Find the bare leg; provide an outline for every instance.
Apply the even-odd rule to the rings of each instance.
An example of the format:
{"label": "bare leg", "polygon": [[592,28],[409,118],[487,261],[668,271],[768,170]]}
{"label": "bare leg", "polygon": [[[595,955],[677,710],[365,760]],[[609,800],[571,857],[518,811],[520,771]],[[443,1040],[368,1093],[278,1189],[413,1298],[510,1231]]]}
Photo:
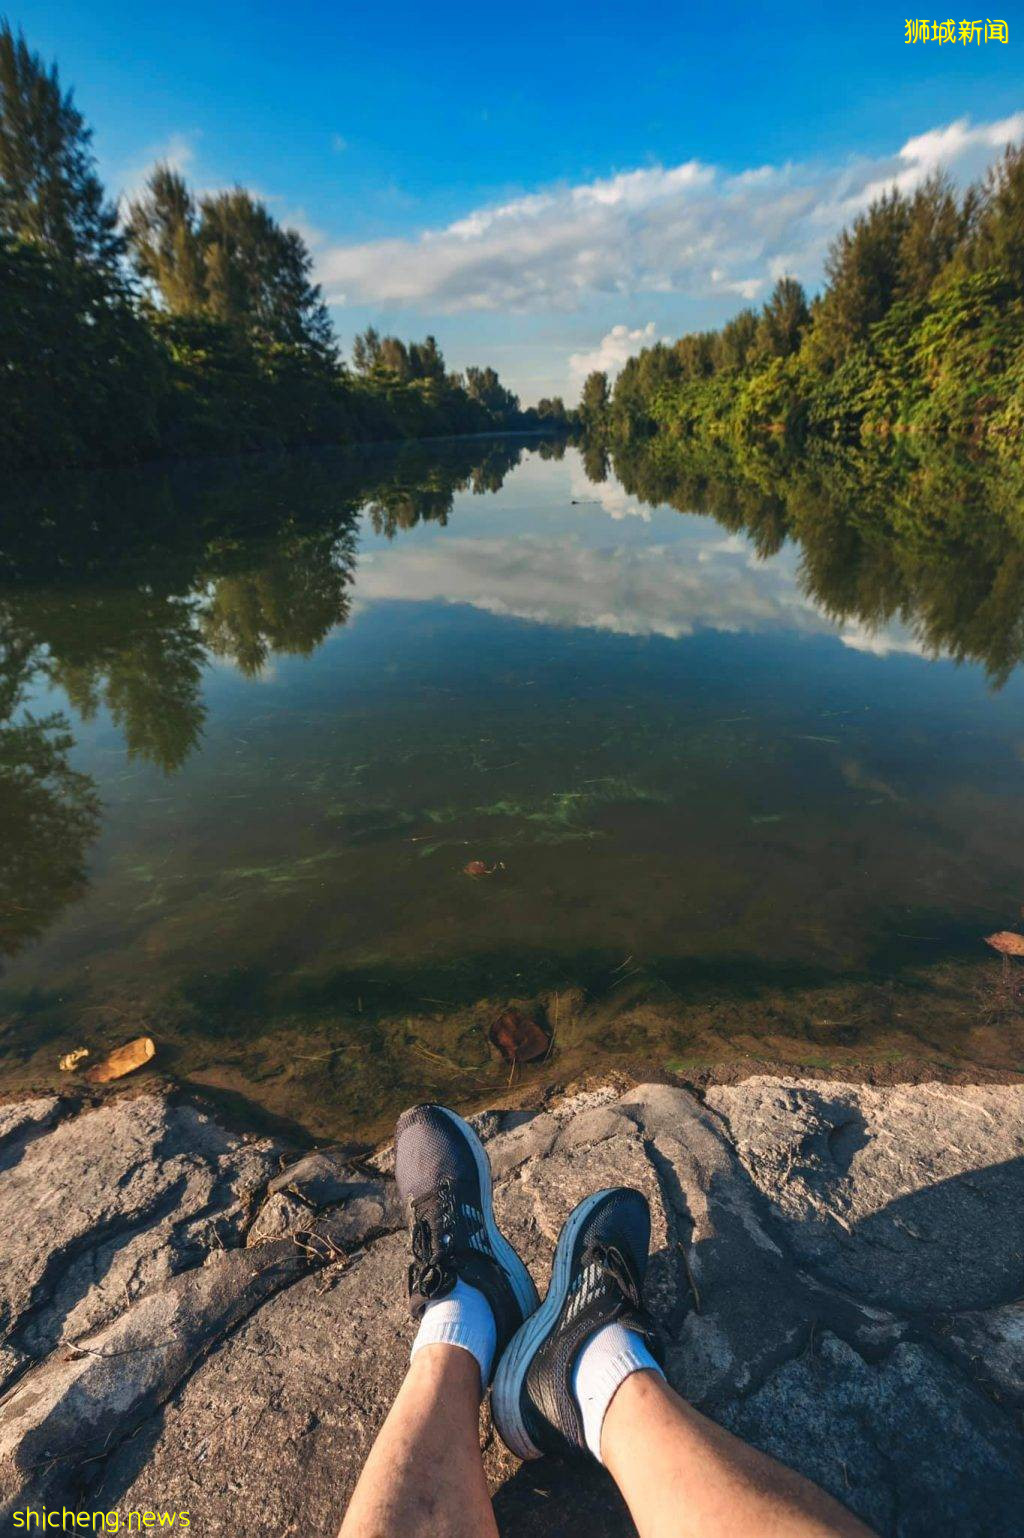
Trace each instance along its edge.
{"label": "bare leg", "polygon": [[655,1373],[641,1370],[624,1379],[608,1406],[601,1432],[601,1457],[625,1498],[641,1538],[794,1538],[871,1538],[870,1530],[838,1503],[808,1481],[731,1435],[688,1405]]}
{"label": "bare leg", "polygon": [[480,1368],[471,1353],[455,1345],[430,1345],[416,1353],[396,1400],[371,1450],[342,1523],[338,1538],[498,1538],[483,1468],[479,1444]]}

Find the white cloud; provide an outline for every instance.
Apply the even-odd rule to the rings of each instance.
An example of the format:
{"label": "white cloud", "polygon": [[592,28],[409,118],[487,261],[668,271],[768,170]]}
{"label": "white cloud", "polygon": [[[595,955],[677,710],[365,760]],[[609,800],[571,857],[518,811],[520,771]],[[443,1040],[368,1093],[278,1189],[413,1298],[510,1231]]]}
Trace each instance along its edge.
{"label": "white cloud", "polygon": [[631,330],[624,324],[617,324],[608,331],[594,350],[571,354],[569,361],[570,375],[574,385],[580,386],[590,372],[596,370],[606,372],[610,380],[615,378],[628,358],[656,340],[655,325],[653,321],[643,327]]}
{"label": "white cloud", "polygon": [[641,168],[586,183],[536,191],[493,207],[473,210],[446,227],[424,230],[415,236],[324,248],[317,273],[332,301],[421,306],[438,311],[571,309],[596,296],[676,292],[699,298],[728,293],[754,301],[782,270],[816,283],[828,241],[861,209],[889,185],[910,190],[940,166],[963,181],[977,175],[1003,144],[1024,134],[1023,111],[1003,120],[974,125],[964,118],[913,137],[889,156],[859,157],[837,165],[814,162],[761,165],[732,175],[693,160],[674,166]]}
{"label": "white cloud", "polygon": [[[354,614],[375,599],[466,604],[486,612],[564,628],[592,629],[620,635],[681,639],[705,629],[730,633],[770,632],[836,636],[845,646],[883,658],[893,653],[925,654],[925,648],[900,624],[873,631],[853,620],[837,626],[801,589],[794,561],[759,561],[749,542],[737,534],[724,538],[717,528],[687,538],[685,544],[625,541],[595,547],[579,535],[551,539],[533,534],[492,538],[445,537],[367,551],[361,561]],[[624,514],[606,506],[615,518]]]}

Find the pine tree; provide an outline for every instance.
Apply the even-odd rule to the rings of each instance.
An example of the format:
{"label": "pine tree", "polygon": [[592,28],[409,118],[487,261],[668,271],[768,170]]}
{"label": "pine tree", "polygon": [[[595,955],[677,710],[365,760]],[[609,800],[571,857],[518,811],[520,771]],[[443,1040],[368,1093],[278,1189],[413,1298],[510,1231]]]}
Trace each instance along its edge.
{"label": "pine tree", "polygon": [[756,351],[761,358],[787,357],[796,352],[809,319],[809,311],[804,289],[798,281],[790,277],[783,277],[777,281],[769,299],[764,306],[757,326]]}
{"label": "pine tree", "polygon": [[56,66],[46,67],[38,54],[31,52],[22,34],[15,35],[8,21],[0,22],[0,230],[37,245],[58,259],[86,264],[112,276],[116,274],[124,245],[117,229],[117,210],[105,200],[91,148],[91,133],[73,102],[72,92],[62,92]]}
{"label": "pine tree", "polygon": [[283,343],[325,356],[333,352],[333,329],[319,287],[311,281],[312,260],[299,233],[279,226],[264,205],[240,187],[201,200],[199,237],[206,268],[207,311],[215,318],[248,332],[261,341]]}
{"label": "pine tree", "polygon": [[157,287],[168,312],[177,315],[196,315],[202,313],[206,304],[205,267],[198,234],[196,205],[183,178],[167,165],[158,165],[150,176],[144,194],[129,205],[127,228],[134,264],[141,277]]}

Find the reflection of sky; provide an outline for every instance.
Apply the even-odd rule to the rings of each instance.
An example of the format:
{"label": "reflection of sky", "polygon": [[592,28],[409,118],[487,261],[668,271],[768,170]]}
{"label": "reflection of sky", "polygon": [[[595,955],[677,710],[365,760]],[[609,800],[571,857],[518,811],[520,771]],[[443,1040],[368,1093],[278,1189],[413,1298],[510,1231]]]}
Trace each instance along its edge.
{"label": "reflection of sky", "polygon": [[634,636],[656,635],[676,640],[705,629],[728,633],[782,631],[838,636],[845,646],[878,656],[922,651],[912,635],[898,624],[873,633],[854,620],[836,624],[799,589],[797,549],[789,545],[769,560],[760,560],[744,535],[728,533],[711,518],[646,507],[612,479],[596,486],[587,480],[577,454],[570,450],[563,462],[527,459],[497,498],[458,497],[447,530],[427,523],[390,541],[364,541],[356,581],[357,603],[380,599],[460,603],[491,613],[566,628],[582,628]]}

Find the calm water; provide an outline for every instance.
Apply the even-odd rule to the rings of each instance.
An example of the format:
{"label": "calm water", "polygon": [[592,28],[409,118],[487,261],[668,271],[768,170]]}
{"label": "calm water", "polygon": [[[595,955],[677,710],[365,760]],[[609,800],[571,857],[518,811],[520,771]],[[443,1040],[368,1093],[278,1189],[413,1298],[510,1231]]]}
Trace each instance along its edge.
{"label": "calm water", "polygon": [[[1003,479],[971,467],[822,462],[809,468],[664,465],[639,453],[613,470],[601,456],[501,442],[100,477],[25,492],[4,526],[0,595],[0,920],[3,1089],[59,1083],[58,1054],[152,1031],[163,1068],[297,1121],[317,1134],[375,1130],[399,1103],[427,1092],[470,1103],[504,1089],[508,1074],[487,1045],[486,1025],[511,998],[528,1001],[556,1030],[546,1080],[616,1063],[690,1073],[728,1060],[1024,1071],[1019,1013],[978,937],[1019,923],[1024,892],[1024,683],[1018,670],[1024,550]],[[471,859],[502,867],[476,880],[462,873]]]}

